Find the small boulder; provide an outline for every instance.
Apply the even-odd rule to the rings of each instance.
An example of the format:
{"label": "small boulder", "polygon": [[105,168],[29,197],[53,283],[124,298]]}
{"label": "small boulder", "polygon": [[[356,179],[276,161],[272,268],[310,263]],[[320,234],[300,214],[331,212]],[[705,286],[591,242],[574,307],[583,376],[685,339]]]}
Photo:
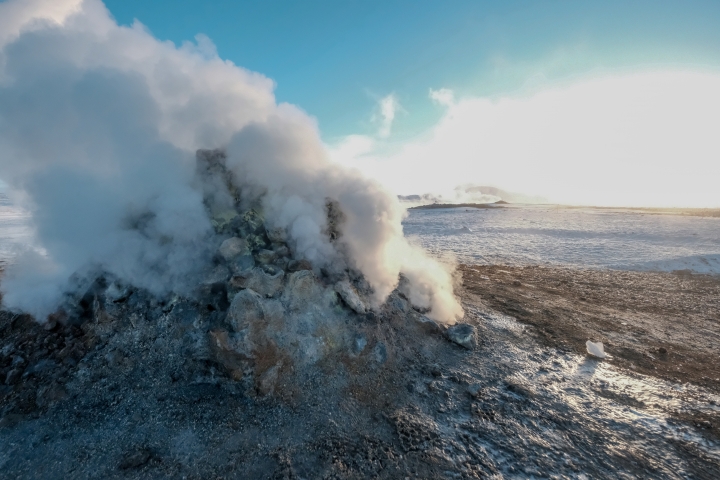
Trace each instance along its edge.
{"label": "small boulder", "polygon": [[221,211],[217,212],[212,215],[211,222],[213,226],[217,232],[222,232],[228,229],[231,224],[238,214],[234,209],[228,209]]}
{"label": "small boulder", "polygon": [[388,358],[388,354],[386,345],[382,342],[378,342],[373,349],[373,359],[379,364],[385,364]]}
{"label": "small boulder", "polygon": [[241,255],[235,258],[233,262],[230,263],[230,268],[233,274],[237,274],[251,269],[255,266],[255,259],[251,253],[246,253],[248,254]]}
{"label": "small boulder", "polygon": [[481,384],[477,383],[472,383],[474,384],[470,384],[467,388],[467,391],[470,396],[474,398],[478,398],[482,396],[483,392],[483,388]]}
{"label": "small boulder", "polygon": [[206,285],[210,285],[218,283],[223,283],[227,280],[230,275],[229,269],[223,265],[217,265],[217,266],[206,272],[202,280],[202,284]]}
{"label": "small boulder", "polygon": [[112,303],[120,303],[126,300],[132,293],[132,289],[128,285],[124,285],[118,282],[112,282],[107,288],[104,293],[106,301]]}
{"label": "small boulder", "polygon": [[118,467],[123,470],[134,469],[142,466],[149,462],[152,457],[152,454],[150,450],[146,448],[141,448],[126,453],[120,462]]}
{"label": "small boulder", "polygon": [[589,340],[586,343],[587,353],[592,356],[597,358],[604,359],[608,356],[604,351],[604,346],[602,342],[593,342]]}
{"label": "small boulder", "polygon": [[277,255],[274,251],[265,249],[260,249],[255,255],[256,262],[262,265],[271,264],[277,259]]}
{"label": "small boulder", "polygon": [[302,259],[300,260],[290,260],[287,266],[287,270],[291,272],[295,272],[299,271],[306,270],[312,271],[312,266],[309,261]]}
{"label": "small boulder", "polygon": [[283,258],[289,256],[290,252],[290,251],[287,246],[282,245],[274,249],[275,255],[276,253],[276,258]]}
{"label": "small boulder", "polygon": [[385,308],[394,313],[401,314],[405,314],[410,310],[410,306],[408,302],[394,291],[387,299],[385,303]]}
{"label": "small boulder", "polygon": [[7,385],[13,385],[19,382],[22,376],[23,372],[23,370],[19,368],[14,368],[9,371],[6,376],[5,383]]}
{"label": "small boulder", "polygon": [[347,306],[357,313],[360,314],[366,314],[367,309],[364,303],[360,298],[353,286],[347,280],[343,280],[335,285],[335,290],[340,296]]}
{"label": "small boulder", "polygon": [[280,365],[275,365],[264,372],[258,377],[257,384],[257,390],[260,395],[265,396],[273,394],[277,384],[279,378],[280,370]]}
{"label": "small boulder", "polygon": [[423,333],[433,335],[443,335],[444,329],[438,323],[424,315],[419,316],[415,318],[416,325]]}
{"label": "small boulder", "polygon": [[287,233],[285,229],[280,227],[281,228],[266,228],[266,234],[269,240],[273,243],[285,243],[287,240]]}
{"label": "small boulder", "polygon": [[262,233],[262,230],[264,230],[264,219],[261,213],[256,210],[252,209],[243,213],[241,217],[243,224],[243,230],[248,233]]}
{"label": "small boulder", "polygon": [[248,340],[247,336],[247,332],[239,333],[230,333],[222,329],[217,329],[209,332],[209,345],[216,361],[222,365],[230,372],[240,372],[233,377],[241,377],[243,369],[247,361],[250,360],[252,354],[251,350],[252,346]]}
{"label": "small boulder", "polygon": [[352,345],[352,355],[360,355],[364,351],[367,344],[367,341],[365,337],[361,335],[359,335],[354,338]]}
{"label": "small boulder", "polygon": [[467,324],[457,324],[448,328],[446,332],[448,339],[455,343],[468,349],[474,349],[476,345],[476,329],[474,326]]}
{"label": "small boulder", "polygon": [[316,297],[319,287],[312,271],[308,270],[303,270],[292,273],[288,277],[287,284],[283,293],[283,299],[291,309],[296,309],[301,308]]}
{"label": "small boulder", "polygon": [[247,276],[246,287],[253,290],[262,296],[269,297],[275,296],[283,287],[284,273],[282,270],[278,270],[275,274],[271,274],[259,268],[253,268]]}
{"label": "small boulder", "polygon": [[218,251],[219,255],[227,262],[233,262],[239,257],[250,254],[246,240],[238,237],[232,237],[223,241]]}
{"label": "small boulder", "polygon": [[264,316],[262,307],[263,299],[258,293],[250,289],[244,289],[235,295],[228,310],[226,319],[228,324],[237,332],[241,332],[251,325],[262,321]]}

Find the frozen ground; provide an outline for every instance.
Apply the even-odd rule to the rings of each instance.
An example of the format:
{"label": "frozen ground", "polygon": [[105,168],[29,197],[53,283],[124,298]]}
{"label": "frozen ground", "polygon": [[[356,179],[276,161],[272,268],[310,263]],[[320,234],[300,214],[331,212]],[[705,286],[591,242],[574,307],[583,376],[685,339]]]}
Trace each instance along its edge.
{"label": "frozen ground", "polygon": [[9,200],[4,195],[0,194],[0,262],[4,262],[11,258],[18,248],[21,248],[29,242],[31,237],[29,225],[29,217],[26,213],[13,206]]}
{"label": "frozen ground", "polygon": [[654,214],[638,211],[592,208],[567,208],[552,206],[507,206],[498,208],[474,209],[412,210],[404,223],[406,235],[414,238],[425,248],[438,255],[454,254],[459,262],[468,264],[543,265],[664,271],[689,270],[699,273],[720,274],[720,218]]}
{"label": "frozen ground", "polygon": [[[698,273],[720,274],[720,218],[653,214],[647,212],[594,208],[567,208],[541,205],[537,206],[507,206],[499,208],[477,209],[412,210],[404,223],[405,233],[435,255],[454,255],[460,263],[489,265],[496,264],[519,266],[530,265],[545,265],[656,271],[688,270]],[[12,206],[5,196],[0,195],[0,262],[7,261],[21,248],[27,246],[31,239],[28,215]]]}

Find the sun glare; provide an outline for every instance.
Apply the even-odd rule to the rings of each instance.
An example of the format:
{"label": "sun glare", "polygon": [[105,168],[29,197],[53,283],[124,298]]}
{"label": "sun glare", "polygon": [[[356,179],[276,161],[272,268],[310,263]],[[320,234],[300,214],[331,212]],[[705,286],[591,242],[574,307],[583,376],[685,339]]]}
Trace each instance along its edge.
{"label": "sun glare", "polygon": [[404,145],[397,154],[387,156],[373,153],[370,142],[360,142],[356,136],[349,140],[354,148],[340,147],[332,151],[337,161],[355,166],[402,194],[449,191],[457,185],[470,182],[544,196],[553,202],[588,205],[714,207],[720,206],[720,197],[715,184],[720,175],[720,75],[689,72],[654,72],[592,79],[527,95],[495,99],[465,98],[448,104],[445,115],[425,138]]}

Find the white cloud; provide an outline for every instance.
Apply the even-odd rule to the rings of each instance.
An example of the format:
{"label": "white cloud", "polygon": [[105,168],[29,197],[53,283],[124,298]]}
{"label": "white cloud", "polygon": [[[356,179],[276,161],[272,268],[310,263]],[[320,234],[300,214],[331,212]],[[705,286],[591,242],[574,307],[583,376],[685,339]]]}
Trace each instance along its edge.
{"label": "white cloud", "polygon": [[429,89],[429,97],[435,102],[440,105],[448,107],[454,105],[454,92],[451,90],[446,88],[442,88],[437,90]]}
{"label": "white cloud", "polygon": [[396,114],[400,107],[399,102],[395,94],[389,94],[378,101],[379,111],[379,117],[377,117],[380,125],[377,135],[381,138],[386,138],[390,136],[393,122],[395,118]]}
{"label": "white cloud", "polygon": [[[526,97],[484,98],[465,98],[450,103],[442,119],[419,139],[401,145],[399,152],[388,155],[366,152],[354,161],[345,159],[400,194],[452,191],[458,184],[471,183],[496,186],[509,190],[548,197],[552,201],[574,204],[654,206],[720,206],[720,195],[717,183],[720,176],[720,143],[717,139],[720,128],[720,74],[691,72],[648,72],[584,80],[568,86],[547,89]],[[440,90],[430,96],[436,101],[448,101],[452,97]]]}

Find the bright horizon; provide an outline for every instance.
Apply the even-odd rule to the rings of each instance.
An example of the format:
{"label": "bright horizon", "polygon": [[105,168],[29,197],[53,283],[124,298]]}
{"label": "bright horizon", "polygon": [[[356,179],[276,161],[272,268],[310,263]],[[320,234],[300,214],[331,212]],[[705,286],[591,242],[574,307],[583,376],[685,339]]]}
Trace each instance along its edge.
{"label": "bright horizon", "polygon": [[450,90],[429,90],[429,99],[445,108],[444,116],[423,134],[410,141],[393,143],[385,140],[381,136],[353,135],[330,147],[332,157],[340,163],[359,169],[401,195],[432,193],[452,198],[453,188],[463,184],[494,186],[508,191],[547,198],[549,203],[604,206],[709,208],[720,207],[720,197],[717,186],[720,170],[720,74],[688,71],[659,71],[587,78],[523,94],[492,99],[471,97],[456,99]]}

